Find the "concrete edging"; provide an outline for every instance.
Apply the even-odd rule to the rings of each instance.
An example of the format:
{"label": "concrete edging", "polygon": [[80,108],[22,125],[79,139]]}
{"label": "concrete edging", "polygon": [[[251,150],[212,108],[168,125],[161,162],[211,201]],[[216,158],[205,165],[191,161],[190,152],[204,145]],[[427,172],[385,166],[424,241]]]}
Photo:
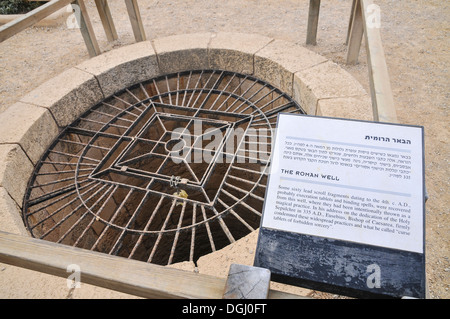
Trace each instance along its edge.
{"label": "concrete edging", "polygon": [[57,134],[58,130],[68,125],[88,109],[103,99],[126,87],[163,74],[202,68],[214,68],[249,74],[268,82],[289,94],[311,115],[315,115],[372,120],[370,98],[361,85],[351,75],[336,64],[317,54],[299,45],[289,42],[258,35],[235,33],[197,33],[195,34],[176,35],[137,43],[116,49],[95,57],[67,70],[36,88],[0,114],[0,143],[4,148],[8,145],[20,145],[23,156],[16,152],[13,157],[8,151],[0,152],[0,167],[10,167],[14,161],[22,162],[21,170],[10,176],[5,170],[0,170],[0,186],[4,188],[21,208],[24,190],[18,190],[16,185],[26,185],[31,172],[25,168],[35,164]]}
{"label": "concrete edging", "polygon": [[[67,20],[67,18],[74,13],[70,5],[69,5],[59,10],[58,10],[50,15],[34,24],[35,27],[52,27],[60,25]],[[0,26],[8,23],[16,19],[24,16],[26,14],[0,14]]]}
{"label": "concrete edging", "polygon": [[68,125],[88,109],[103,99],[126,87],[163,74],[196,69],[222,69],[252,75],[273,85],[292,96],[304,109],[308,114],[325,116],[372,120],[372,111],[370,97],[358,81],[335,63],[299,45],[289,42],[258,35],[235,33],[198,33],[171,36],[137,43],[116,49],[95,57],[67,70],[36,88],[0,114],[0,209],[0,230],[21,234],[27,234],[24,225],[19,225],[23,196],[34,166],[61,129]]}

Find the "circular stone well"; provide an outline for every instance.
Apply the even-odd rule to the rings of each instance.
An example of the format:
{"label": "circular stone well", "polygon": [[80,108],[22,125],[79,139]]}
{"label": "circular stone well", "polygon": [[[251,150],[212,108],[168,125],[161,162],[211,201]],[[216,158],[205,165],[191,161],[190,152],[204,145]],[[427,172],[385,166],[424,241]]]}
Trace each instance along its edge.
{"label": "circular stone well", "polygon": [[226,33],[202,33],[172,36],[138,43],[105,53],[66,71],[35,89],[0,115],[0,207],[12,214],[0,216],[7,221],[1,229],[78,247],[164,265],[185,261],[196,262],[199,258],[233,243],[259,227],[270,159],[272,137],[278,112],[285,112],[371,120],[370,98],[355,79],[336,64],[298,45],[258,35]]}
{"label": "circular stone well", "polygon": [[27,228],[34,237],[102,252],[164,265],[185,261],[196,261],[200,257],[225,246],[255,230],[259,226],[266,185],[273,130],[278,112],[305,113],[296,102],[276,88],[251,76],[228,71],[202,70],[181,72],[160,76],[131,86],[98,103],[64,129],[36,165],[24,198],[23,217]]}

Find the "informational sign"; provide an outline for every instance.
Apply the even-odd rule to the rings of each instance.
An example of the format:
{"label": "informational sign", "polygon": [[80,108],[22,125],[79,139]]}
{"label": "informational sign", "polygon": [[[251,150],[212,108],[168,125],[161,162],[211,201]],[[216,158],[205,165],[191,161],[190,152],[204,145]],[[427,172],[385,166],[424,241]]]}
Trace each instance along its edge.
{"label": "informational sign", "polygon": [[[284,282],[317,287],[311,283],[322,283],[333,291],[343,288],[354,294],[361,290],[370,294],[380,295],[422,297],[424,292],[424,178],[423,131],[422,127],[287,114],[279,115],[256,257],[254,265],[268,268]],[[403,274],[409,270],[415,274]]]}

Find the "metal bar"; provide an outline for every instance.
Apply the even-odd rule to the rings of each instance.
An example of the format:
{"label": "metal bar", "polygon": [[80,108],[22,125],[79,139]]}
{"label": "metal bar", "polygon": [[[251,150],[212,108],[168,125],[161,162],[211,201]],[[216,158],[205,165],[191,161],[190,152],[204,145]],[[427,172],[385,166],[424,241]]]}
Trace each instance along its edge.
{"label": "metal bar", "polygon": [[243,225],[251,231],[252,231],[256,230],[252,227],[238,214],[228,205],[219,198],[218,200],[225,208],[229,210],[232,215],[236,217]]}
{"label": "metal bar", "polygon": [[[247,89],[248,90],[244,91],[245,92],[239,95],[242,97],[246,95],[244,94],[247,94],[258,82],[257,78]],[[224,111],[226,112],[230,112],[230,110],[233,106],[238,100],[237,98],[233,103],[229,105],[229,107]]]}
{"label": "metal bar", "polygon": [[130,127],[114,124],[110,122],[112,121],[108,122],[103,122],[90,119],[86,118],[81,118],[78,120],[102,125],[108,124],[109,127],[114,127],[122,129],[127,129]]}
{"label": "metal bar", "polygon": [[[100,196],[94,203],[91,207],[87,207],[87,200],[83,203],[85,206],[87,210],[86,211],[80,219],[75,223],[73,224],[75,225],[79,224],[90,212],[92,216],[91,223],[90,221],[89,226],[92,224],[95,219],[95,215],[92,211],[92,209],[100,203],[114,187],[117,187],[114,185],[110,185],[108,189],[103,193]],[[74,243],[73,246],[77,246],[81,239],[84,235],[89,229],[89,227],[84,227],[83,231]],[[105,186],[101,188],[97,191],[99,192],[103,191],[103,189],[108,185],[103,185]],[[81,195],[80,197],[81,201],[83,202]]]}
{"label": "metal bar", "polygon": [[211,105],[209,109],[210,111],[216,103],[223,94],[228,88],[228,87],[234,79],[236,77],[236,73],[233,73],[232,77],[230,79],[223,89],[221,90],[220,91],[216,98],[216,99]]}
{"label": "metal bar", "polygon": [[88,225],[85,226],[83,231],[78,238],[74,243],[73,246],[77,246],[81,239],[87,232],[91,227],[96,220],[96,216],[98,217],[99,215],[103,210],[106,205],[107,202],[111,199],[113,194],[117,190],[118,186],[112,185],[110,185],[110,186],[102,195],[92,207],[96,206],[97,204],[98,203],[102,201],[105,196],[109,193],[108,197],[103,203],[97,212],[97,214],[95,214],[88,208],[89,211],[93,214],[91,220]]}
{"label": "metal bar", "polygon": [[[52,185],[59,183],[64,182],[75,179],[75,176],[71,177],[62,179],[54,180],[50,182],[44,184],[34,185],[30,187],[30,189]],[[90,175],[88,174],[84,175],[77,176],[80,177],[87,177]]]}
{"label": "metal bar", "polygon": [[[65,199],[73,195],[77,192],[77,190],[73,190],[73,191],[67,194],[55,201],[49,203],[43,206],[36,210],[24,214],[25,219],[26,218],[52,206],[60,201]],[[72,199],[67,203],[60,207],[56,210],[44,218],[43,221],[51,217],[58,213],[58,212],[72,204],[74,201],[78,200],[78,197],[76,197]],[[90,186],[96,182],[92,182],[88,184],[87,184],[80,188],[80,190]],[[39,225],[42,221],[37,222],[34,226],[31,226],[31,229],[35,228],[38,224]],[[91,189],[95,187],[97,185],[93,185]]]}
{"label": "metal bar", "polygon": [[[235,176],[234,176],[230,174],[226,177],[230,177],[231,178],[239,181],[242,182],[253,185],[254,183],[255,182],[249,181],[248,180]],[[265,189],[266,185],[258,184],[258,186],[263,187],[264,187]]]}
{"label": "metal bar", "polygon": [[227,183],[225,183],[225,185],[234,189],[246,195],[247,196],[249,196],[258,200],[264,202],[264,198],[247,191],[234,185]]}
{"label": "metal bar", "polygon": [[[54,202],[50,198],[38,199],[48,201],[34,208],[45,205],[55,210],[44,220],[57,219],[68,213],[55,227],[66,226],[59,240],[85,246],[89,244],[89,250],[101,250],[111,254],[127,255],[128,259],[144,258],[149,262],[171,264],[181,259],[194,261],[207,250],[234,242],[237,233],[255,230],[255,224],[245,219],[262,217],[258,209],[264,198],[260,195],[262,178],[267,177],[268,156],[259,157],[270,152],[271,131],[256,135],[255,128],[266,128],[271,130],[278,112],[293,110],[301,113],[300,107],[280,91],[256,78],[232,72],[212,70],[183,71],[166,75],[125,88],[88,111],[63,132],[46,153],[52,155],[39,164],[43,165],[42,173],[57,179],[49,183],[48,178],[37,179],[43,183],[40,188],[79,180],[83,183],[71,189],[61,189],[62,194],[51,194]],[[213,161],[200,167],[192,166],[185,159],[180,168],[172,165],[170,148],[165,138],[178,125],[186,131],[192,129],[195,118],[208,121],[208,126],[218,131],[196,133],[199,141],[207,133],[221,133],[222,139],[212,154]],[[245,124],[246,132],[232,152],[225,152],[226,141],[231,137],[229,127],[237,127]],[[189,192],[189,198],[177,198],[169,186],[170,175],[181,175],[189,180],[178,188]],[[209,182],[214,168],[222,159],[227,160],[219,183],[214,183],[212,190]],[[188,150],[190,154],[204,151],[204,144],[190,142]],[[39,224],[47,235],[55,233],[56,228],[44,229],[52,225],[43,221]],[[157,161],[145,167],[139,168],[140,161],[150,161],[157,155]],[[93,245],[86,242],[90,229],[95,231]],[[194,246],[202,241],[208,245],[200,250]],[[216,230],[221,234],[221,238],[214,238]],[[168,125],[168,121],[175,121],[174,127]],[[249,162],[255,162],[250,166],[243,166]],[[230,224],[235,218],[240,222]],[[52,172],[60,168],[62,173]],[[40,174],[38,169],[33,178]],[[161,153],[158,147],[165,148]]]}
{"label": "metal bar", "polygon": [[227,104],[229,99],[233,96],[233,97],[237,95],[235,93],[241,88],[242,84],[246,82],[246,80],[250,77],[246,75],[243,79],[241,78],[239,79],[240,81],[239,85],[235,87],[235,88],[222,103],[217,109],[218,110],[220,110],[221,109],[223,105]]}
{"label": "metal bar", "polygon": [[217,219],[222,229],[226,235],[228,239],[230,242],[231,243],[235,242],[235,240],[226,224],[225,223],[222,217],[216,209],[217,208],[213,207],[213,212],[218,216]]}
{"label": "metal bar", "polygon": [[[195,242],[196,228],[196,227],[191,227],[191,241],[190,248],[189,259],[192,263],[194,259]],[[194,204],[193,206],[192,221],[192,225],[195,225],[196,223],[196,212],[197,204]]]}
{"label": "metal bar", "polygon": [[[47,172],[37,173],[36,176],[56,175],[69,174],[76,173],[76,170],[71,170],[69,171],[63,171]],[[92,171],[92,169],[79,169],[78,171],[80,172],[87,171]]]}
{"label": "metal bar", "polygon": [[[199,76],[195,85],[194,90],[198,88],[200,86],[198,86],[203,75],[204,71],[202,70]],[[186,107],[189,107],[191,101],[194,95],[194,93],[192,93],[190,98],[189,99],[188,104],[187,102]]]}
{"label": "metal bar", "polygon": [[[106,113],[96,110],[91,110],[92,113],[98,114],[109,117],[110,118],[116,118],[118,114],[120,114],[121,113],[111,114]],[[134,122],[128,119],[122,118],[117,118],[117,121],[124,121],[133,123]]]}
{"label": "metal bar", "polygon": [[[38,238],[42,239],[45,238],[50,233],[54,230],[56,229],[69,218],[79,209],[84,206],[81,204],[79,204],[76,209],[72,210],[70,213],[65,216],[49,229],[43,234]],[[96,187],[96,185],[93,186],[93,187],[85,191],[83,194],[85,194],[91,191],[92,189]],[[40,222],[29,228],[32,230],[37,226],[41,223]],[[73,203],[80,198],[76,197],[70,202]],[[52,213],[52,216],[56,214],[54,213]]]}
{"label": "metal bar", "polygon": [[254,213],[259,216],[262,216],[262,213],[258,211],[246,203],[242,200],[240,200],[230,193],[225,190],[222,190],[222,192],[234,200],[239,202],[242,205]]}
{"label": "metal bar", "polygon": [[[63,162],[44,161],[43,161],[42,162],[43,164],[47,164],[62,165],[71,166],[79,164],[77,163]],[[91,166],[95,167],[98,165],[86,163],[79,163],[80,164],[78,165]]]}
{"label": "metal bar", "polygon": [[[86,211],[78,221],[71,226],[56,242],[58,243],[62,242],[65,238],[76,226],[88,213],[88,211]],[[75,208],[74,210],[64,217],[61,221],[61,223],[66,220],[81,208],[85,207],[85,206],[79,195],[79,198],[82,203]],[[89,196],[87,200],[86,201],[90,200],[105,188],[106,188],[106,184],[99,188],[99,189]],[[47,232],[47,233],[40,237],[42,239],[50,233],[50,231]],[[95,186],[100,186],[101,184],[99,183]],[[55,227],[56,229],[56,224]]]}
{"label": "metal bar", "polygon": [[361,4],[361,8],[363,13],[365,39],[369,71],[369,77],[374,117],[374,121],[389,122],[394,123],[398,122],[387,66],[380,32],[380,26],[375,23],[369,26],[367,20],[372,18],[370,15],[378,13],[376,12],[368,11],[369,6],[375,9],[373,0],[359,0]]}
{"label": "metal bar", "polygon": [[[257,100],[253,102],[253,104],[248,105],[247,108],[246,108],[239,112],[242,113],[244,112],[251,107],[255,107],[253,105],[255,105],[263,99],[272,93],[277,89],[273,88],[268,92]],[[267,86],[263,86],[251,96],[247,99],[249,100],[251,99],[261,92],[264,89],[269,87]],[[243,102],[233,111],[236,112],[246,103]],[[273,100],[266,104],[267,105],[273,102]],[[259,111],[262,109],[258,108]]]}
{"label": "metal bar", "polygon": [[[76,189],[76,184],[65,187],[63,187],[54,191],[50,193],[46,193],[45,195],[38,197],[28,201],[28,207],[31,207],[38,204],[53,198],[60,195],[64,194],[73,190]],[[88,180],[84,180],[79,183],[80,184],[85,182]]]}
{"label": "metal bar", "polygon": [[142,83],[139,83],[139,85],[140,87],[147,99],[150,99],[150,95],[149,97],[148,93],[143,86]]}
{"label": "metal bar", "polygon": [[[76,158],[80,158],[80,156],[78,155],[62,152],[61,151],[49,150],[49,153],[53,153],[55,154],[67,156]],[[96,162],[100,162],[100,160],[88,157],[83,157],[83,159],[84,159]]]}
{"label": "metal bar", "polygon": [[110,219],[106,224],[102,231],[98,237],[96,241],[91,248],[91,250],[94,250],[102,239],[104,235],[110,227],[115,219],[116,219],[122,209],[126,203],[129,197],[133,191],[133,189],[130,189],[125,198],[115,210]]}
{"label": "metal bar", "polygon": [[[88,146],[88,144],[74,141],[60,139],[59,142],[62,142],[75,144],[80,145],[84,147]],[[100,146],[91,144],[90,147],[92,147],[108,151],[111,149],[104,147]],[[100,132],[92,131],[92,132],[100,134],[103,132]],[[111,136],[112,137],[116,137],[120,135],[118,135]],[[106,137],[110,137],[109,133],[108,136],[104,136]],[[106,135],[108,133],[103,133],[104,134]],[[84,130],[82,131],[86,131],[88,130]],[[72,129],[71,127],[70,130]]]}
{"label": "metal bar", "polygon": [[189,87],[190,81],[192,77],[192,71],[190,71],[186,86],[185,90],[184,91],[183,99],[181,105],[184,106],[184,104],[185,100],[188,87]]}
{"label": "metal bar", "polygon": [[353,22],[355,6],[356,6],[356,2],[360,0],[352,0],[352,6],[350,12],[351,13],[350,16],[348,25],[347,36],[346,40],[345,45],[348,45],[350,37],[351,30]]}
{"label": "metal bar", "polygon": [[351,28],[349,32],[349,37],[347,57],[347,64],[351,65],[355,65],[358,61],[358,57],[360,52],[360,48],[364,32],[364,23],[361,10],[361,1],[357,0],[354,6],[352,15],[352,19]]}
{"label": "metal bar", "polygon": [[[124,112],[124,109],[121,109],[116,106],[110,104],[103,101],[102,104],[109,107],[113,108],[120,111],[117,115],[118,115],[122,112]],[[130,115],[135,116],[137,118],[140,116],[138,115],[133,113],[126,110],[125,109],[125,113],[129,114]]]}

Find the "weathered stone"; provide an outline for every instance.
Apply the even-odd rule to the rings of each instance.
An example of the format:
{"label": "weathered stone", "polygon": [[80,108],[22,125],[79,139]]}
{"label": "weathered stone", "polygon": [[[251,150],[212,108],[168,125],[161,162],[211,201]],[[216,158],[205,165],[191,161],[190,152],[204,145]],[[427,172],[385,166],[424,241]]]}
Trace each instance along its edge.
{"label": "weathered stone", "polygon": [[13,199],[12,199],[4,187],[0,187],[0,231],[2,231],[26,236],[27,234],[21,216],[20,208]]}
{"label": "weathered stone", "polygon": [[293,96],[302,106],[309,115],[316,115],[317,107],[317,100],[324,99],[367,95],[365,91],[357,80],[335,63],[328,61],[312,67],[294,74]]}
{"label": "weathered stone", "polygon": [[143,41],[111,51],[105,53],[82,63],[76,67],[81,70],[92,74],[97,78],[105,97],[107,97],[118,91],[137,83],[141,82],[159,75],[159,70],[155,53],[151,42],[147,41]]}
{"label": "weathered stone", "polygon": [[4,188],[20,207],[21,207],[27,184],[33,170],[33,166],[29,159],[18,144],[2,144],[0,147],[0,186],[4,187]]}
{"label": "weathered stone", "polygon": [[317,114],[315,115],[322,116],[344,118],[353,119],[373,121],[373,117],[372,106],[370,98],[367,94],[366,96],[352,97],[337,98],[327,99],[322,99],[318,101],[317,110]]}
{"label": "weathered stone", "polygon": [[59,127],[64,127],[70,124],[84,112],[92,106],[99,102],[103,98],[103,94],[99,86],[97,81],[93,75],[76,68],[71,68],[41,85],[37,88],[25,96],[19,101],[48,108],[53,115]]}
{"label": "weathered stone", "polygon": [[195,272],[196,268],[195,263],[191,261],[183,261],[185,262],[180,262],[168,265],[167,267],[184,270],[186,271]]}
{"label": "weathered stone", "polygon": [[209,62],[210,68],[224,70],[246,74],[254,74],[254,54],[273,40],[272,38],[259,35],[236,33],[231,33],[222,32],[213,35],[209,46]]}
{"label": "weathered stone", "polygon": [[34,105],[18,102],[10,107],[0,114],[0,144],[20,144],[28,156],[35,165],[36,163],[58,133],[58,127],[48,109]]}
{"label": "weathered stone", "polygon": [[327,59],[299,45],[282,40],[274,40],[255,54],[255,76],[265,80],[288,94],[292,95],[293,77],[293,73],[309,68],[313,66],[327,61]]}
{"label": "weathered stone", "polygon": [[154,46],[158,57],[159,67],[162,74],[172,73],[181,71],[201,69],[207,69],[209,65],[208,60],[208,47],[212,34],[210,33],[194,33],[196,34],[176,35],[170,36],[154,40]]}

